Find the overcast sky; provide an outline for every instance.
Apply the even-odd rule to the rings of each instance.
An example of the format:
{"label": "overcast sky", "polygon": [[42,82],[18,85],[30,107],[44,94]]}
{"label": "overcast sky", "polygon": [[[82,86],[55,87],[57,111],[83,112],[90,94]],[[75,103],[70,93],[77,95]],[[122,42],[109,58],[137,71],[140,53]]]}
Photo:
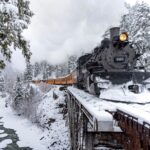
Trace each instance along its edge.
{"label": "overcast sky", "polygon": [[[46,60],[53,64],[60,63],[66,60],[68,56],[73,55],[81,55],[82,52],[89,52],[101,41],[101,37],[105,30],[111,26],[118,26],[119,24],[120,16],[125,13],[124,3],[125,1],[129,2],[133,4],[136,1],[132,0],[72,0],[31,0],[31,9],[35,14],[31,20],[31,25],[30,23],[29,29],[24,32],[25,37],[30,41],[31,49],[32,53],[33,53],[31,61],[33,62],[37,61]],[[20,53],[15,52],[12,61],[13,65],[18,69],[24,69],[24,59]]]}

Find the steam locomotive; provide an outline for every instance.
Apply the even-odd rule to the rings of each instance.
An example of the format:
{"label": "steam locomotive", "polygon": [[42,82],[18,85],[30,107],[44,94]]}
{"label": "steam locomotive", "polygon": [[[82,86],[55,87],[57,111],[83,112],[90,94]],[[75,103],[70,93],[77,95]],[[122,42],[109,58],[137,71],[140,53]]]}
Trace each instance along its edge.
{"label": "steam locomotive", "polygon": [[[142,70],[140,70],[136,67],[137,61],[141,55],[140,51],[139,51],[137,46],[130,42],[129,43],[128,37],[128,33],[124,32],[120,34],[120,29],[119,27],[115,27],[110,29],[110,38],[106,38],[102,40],[101,45],[95,48],[91,54],[87,54],[80,57],[77,62],[77,87],[81,89],[87,90],[89,92],[93,94],[99,95],[102,88],[103,89],[104,89],[113,84],[117,85],[118,84],[122,84],[132,80],[135,84],[129,87],[132,91],[137,91],[138,87],[136,83],[142,83],[143,80],[147,79],[150,75],[149,73]],[[141,66],[140,69],[144,69]]]}
{"label": "steam locomotive", "polygon": [[[100,45],[95,48],[94,49],[92,53],[88,54],[86,54],[78,58],[77,63],[77,68],[71,73],[64,77],[60,77],[55,79],[42,80],[42,83],[43,82],[48,83],[46,84],[66,85],[70,85],[75,84],[77,87],[95,95],[99,95],[101,90],[109,87],[112,85],[120,85],[125,83],[131,80],[133,81],[133,85],[131,85],[127,88],[133,92],[137,93],[139,88],[137,83],[141,83],[145,80],[150,77],[150,73],[148,72],[143,71],[144,67],[137,68],[136,64],[142,54],[136,45],[128,41],[128,33],[124,32],[120,34],[120,29],[119,27],[115,27],[110,29],[110,38],[105,38],[102,40]],[[34,83],[40,83],[41,80],[37,80],[32,82]]]}

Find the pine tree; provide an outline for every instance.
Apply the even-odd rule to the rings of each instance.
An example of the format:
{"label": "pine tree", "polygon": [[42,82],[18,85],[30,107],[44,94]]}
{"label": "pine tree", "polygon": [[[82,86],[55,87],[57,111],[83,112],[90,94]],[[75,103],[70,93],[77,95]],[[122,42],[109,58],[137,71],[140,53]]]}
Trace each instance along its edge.
{"label": "pine tree", "polygon": [[26,87],[25,86],[24,94],[24,98],[26,102],[30,102],[30,101],[32,98],[34,94],[34,91],[32,86],[28,83]]}
{"label": "pine tree", "polygon": [[22,83],[19,77],[17,77],[17,80],[16,85],[14,91],[13,107],[14,109],[20,111],[22,103],[24,99],[24,91],[22,85]]}
{"label": "pine tree", "polygon": [[129,36],[129,39],[135,43],[139,45],[140,49],[142,52],[143,53],[150,50],[150,9],[149,5],[144,2],[140,3],[138,1],[135,5],[131,6],[128,4],[126,4],[126,7],[128,11],[128,13],[122,16],[121,23],[121,27],[122,31],[124,31],[128,32]]}
{"label": "pine tree", "polygon": [[47,64],[46,68],[47,76],[50,77],[52,72],[52,66]]}
{"label": "pine tree", "polygon": [[41,64],[43,65],[42,69],[43,67],[42,71],[43,69],[43,80],[47,80],[49,76],[49,66],[47,62],[45,61]]}
{"label": "pine tree", "polygon": [[36,62],[34,66],[34,77],[37,77],[40,73],[40,68],[39,63]]}
{"label": "pine tree", "polygon": [[26,69],[24,75],[24,81],[28,82],[32,81],[33,74],[32,69],[32,64],[31,66],[30,61],[27,61],[26,64]]}
{"label": "pine tree", "polygon": [[76,65],[77,57],[75,56],[70,56],[68,62],[68,73],[72,72],[76,67],[77,63]]}
{"label": "pine tree", "polygon": [[[27,28],[29,23],[30,23],[30,18],[31,18],[33,14],[30,9],[29,6],[29,1],[27,0],[4,0],[6,1],[2,0],[4,1],[0,1],[0,5],[1,9],[0,10],[0,29],[1,27],[0,34],[0,50],[3,55],[5,59],[9,61],[11,60],[11,57],[13,48],[16,49],[18,48],[21,49],[23,54],[26,59],[30,59],[31,53],[29,50],[29,45],[27,41],[23,38],[22,34],[23,30]],[[5,63],[4,62],[5,60],[0,60],[0,67],[3,68],[5,67]]]}
{"label": "pine tree", "polygon": [[5,89],[5,82],[4,77],[0,71],[0,92],[3,92]]}
{"label": "pine tree", "polygon": [[57,77],[60,77],[64,75],[64,72],[66,72],[67,67],[64,66],[67,64],[60,64],[56,66],[56,73]]}
{"label": "pine tree", "polygon": [[46,72],[44,70],[43,75],[43,80],[46,80],[47,78]]}

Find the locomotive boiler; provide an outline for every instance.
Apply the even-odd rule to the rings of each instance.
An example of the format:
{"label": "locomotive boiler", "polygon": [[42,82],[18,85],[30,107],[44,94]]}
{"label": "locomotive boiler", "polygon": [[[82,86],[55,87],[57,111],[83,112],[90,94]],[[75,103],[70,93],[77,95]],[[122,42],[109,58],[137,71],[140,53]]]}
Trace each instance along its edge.
{"label": "locomotive boiler", "polygon": [[[149,73],[137,70],[136,65],[137,61],[141,55],[141,54],[136,45],[135,45],[128,40],[128,33],[124,32],[120,34],[120,29],[119,27],[115,27],[110,29],[110,38],[106,38],[102,40],[101,44],[95,48],[91,54],[86,54],[80,57],[77,62],[77,84],[78,88],[86,90],[91,93],[94,94],[99,95],[102,88],[103,89],[104,89],[113,84],[120,84],[128,82],[130,80],[132,80],[137,83],[141,83],[144,79],[148,78],[150,75]],[[132,86],[133,89],[137,86]]]}

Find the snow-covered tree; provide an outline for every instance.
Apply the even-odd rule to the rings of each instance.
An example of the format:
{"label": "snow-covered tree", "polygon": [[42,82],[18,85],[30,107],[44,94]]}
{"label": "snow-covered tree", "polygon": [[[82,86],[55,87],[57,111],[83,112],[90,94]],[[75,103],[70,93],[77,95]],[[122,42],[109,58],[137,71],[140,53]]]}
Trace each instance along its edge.
{"label": "snow-covered tree", "polygon": [[40,78],[44,80],[49,78],[49,76],[50,78],[52,73],[55,69],[56,68],[52,65],[50,65],[47,61],[43,61],[41,62],[37,62],[33,65],[34,67],[33,68],[33,72],[35,79],[36,77]]}
{"label": "snow-covered tree", "polygon": [[22,113],[28,117],[32,114],[32,110],[34,106],[32,104],[32,100],[35,95],[35,93],[33,88],[29,83],[25,86],[24,87],[24,100],[22,102],[22,106],[21,110],[22,108]]}
{"label": "snow-covered tree", "polygon": [[28,83],[24,91],[24,95],[25,101],[29,101],[32,97],[31,96],[31,86],[28,84],[30,83]]}
{"label": "snow-covered tree", "polygon": [[34,77],[37,77],[39,75],[40,71],[40,67],[38,62],[36,62],[34,66]]}
{"label": "snow-covered tree", "polygon": [[0,71],[0,92],[3,92],[5,89],[5,82],[4,77]]}
{"label": "snow-covered tree", "polygon": [[48,78],[48,73],[47,75],[46,70],[44,70],[43,73],[43,80],[47,80]]}
{"label": "snow-covered tree", "polygon": [[32,66],[28,60],[26,63],[26,69],[24,75],[24,81],[30,82],[31,81],[32,81],[33,74],[32,70]]}
{"label": "snow-covered tree", "polygon": [[46,71],[49,78],[51,76],[53,67],[52,66],[48,64],[46,67]]}
{"label": "snow-covered tree", "polygon": [[64,63],[62,64],[56,65],[55,69],[56,75],[56,77],[60,77],[65,75],[68,74],[68,63]]}
{"label": "snow-covered tree", "polygon": [[44,80],[48,79],[47,66],[48,65],[46,61],[45,61],[41,63],[42,67],[43,75],[43,80]]}
{"label": "snow-covered tree", "polygon": [[42,62],[41,63],[41,67],[40,67],[42,72],[43,80],[44,80],[48,79],[51,75],[53,68],[53,66],[49,64],[47,63],[49,62],[44,61]]}
{"label": "snow-covered tree", "polygon": [[12,105],[15,110],[20,111],[21,109],[22,103],[24,99],[24,90],[22,84],[22,83],[19,77],[17,77],[17,81],[14,89],[14,96]]}
{"label": "snow-covered tree", "polygon": [[144,2],[137,2],[135,5],[131,6],[128,4],[126,4],[126,7],[128,11],[128,13],[122,16],[121,23],[121,30],[124,31],[128,32],[129,36],[129,39],[133,42],[139,45],[140,49],[142,52],[143,53],[149,51],[150,51],[150,6]]}
{"label": "snow-covered tree", "polygon": [[0,3],[0,29],[1,27],[0,34],[0,50],[5,59],[4,60],[0,60],[0,67],[3,68],[4,68],[5,64],[4,62],[6,58],[6,60],[10,61],[13,49],[17,49],[17,48],[21,49],[23,54],[26,59],[30,59],[31,53],[29,49],[29,45],[27,41],[23,38],[22,34],[23,30],[27,28],[29,23],[30,23],[30,18],[31,18],[33,14],[30,9],[29,6],[29,1],[27,0],[1,0]]}
{"label": "snow-covered tree", "polygon": [[68,73],[69,73],[75,69],[77,64],[76,65],[77,59],[77,57],[75,56],[70,56],[68,62]]}
{"label": "snow-covered tree", "polygon": [[37,108],[39,104],[40,100],[41,102],[42,97],[41,93],[37,87],[34,87],[28,83],[29,84],[24,85],[23,88],[23,93],[21,101],[18,102],[20,102],[19,105],[18,109],[16,109],[18,113],[22,115],[22,114],[31,120],[31,121],[36,122],[37,122],[37,120],[38,116],[36,114]]}

